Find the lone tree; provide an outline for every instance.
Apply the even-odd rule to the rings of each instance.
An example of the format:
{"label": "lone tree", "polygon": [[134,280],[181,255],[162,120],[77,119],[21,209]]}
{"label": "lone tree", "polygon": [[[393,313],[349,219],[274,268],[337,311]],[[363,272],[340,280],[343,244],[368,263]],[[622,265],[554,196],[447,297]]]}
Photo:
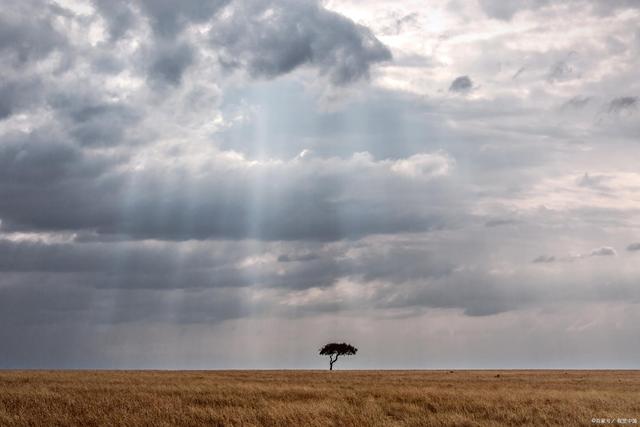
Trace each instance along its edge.
{"label": "lone tree", "polygon": [[358,349],[349,344],[345,343],[330,343],[323,346],[319,351],[319,355],[326,355],[330,357],[329,361],[330,365],[330,370],[333,370],[333,365],[337,360],[339,356],[355,355]]}

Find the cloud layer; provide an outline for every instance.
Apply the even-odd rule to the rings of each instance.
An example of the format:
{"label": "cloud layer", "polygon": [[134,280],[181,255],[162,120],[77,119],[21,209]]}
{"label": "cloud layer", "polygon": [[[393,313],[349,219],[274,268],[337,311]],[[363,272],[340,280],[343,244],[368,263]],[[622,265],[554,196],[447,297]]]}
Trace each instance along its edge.
{"label": "cloud layer", "polygon": [[[507,2],[405,1],[304,0],[72,1],[0,1],[0,340],[0,367],[319,367],[312,351],[328,339],[351,340],[363,351],[352,367],[532,367],[638,367],[637,321],[640,271],[637,257],[640,204],[638,85],[640,11],[634,1]],[[477,358],[464,357],[471,345]]]}

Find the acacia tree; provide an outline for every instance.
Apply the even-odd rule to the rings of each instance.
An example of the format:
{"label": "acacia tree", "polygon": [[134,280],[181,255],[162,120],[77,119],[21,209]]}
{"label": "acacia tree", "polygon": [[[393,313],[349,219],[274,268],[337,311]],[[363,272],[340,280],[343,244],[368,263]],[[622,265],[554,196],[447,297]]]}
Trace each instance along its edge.
{"label": "acacia tree", "polygon": [[358,349],[349,344],[345,343],[330,343],[323,346],[319,351],[319,355],[325,355],[329,356],[330,370],[333,370],[333,365],[337,360],[339,356],[355,355]]}

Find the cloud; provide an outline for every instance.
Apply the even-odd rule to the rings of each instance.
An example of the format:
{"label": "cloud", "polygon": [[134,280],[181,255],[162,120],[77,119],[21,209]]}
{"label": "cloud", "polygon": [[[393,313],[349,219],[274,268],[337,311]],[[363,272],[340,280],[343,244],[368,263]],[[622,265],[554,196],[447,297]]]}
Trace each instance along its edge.
{"label": "cloud", "polygon": [[[555,341],[570,342],[549,364],[601,347],[603,336],[620,349],[636,331],[626,312],[637,313],[639,270],[630,257],[638,244],[628,244],[638,225],[640,177],[634,159],[639,158],[637,108],[638,14],[622,11],[635,2],[499,2],[423,4],[390,13],[385,2],[324,2],[307,0],[143,1],[46,2],[2,2],[0,37],[0,326],[0,366],[107,367],[157,356],[189,368],[188,352],[200,350],[204,363],[239,363],[230,350],[206,342],[254,343],[257,335],[291,343],[304,328],[304,340],[320,339],[336,327],[359,338],[371,331],[371,347],[394,340],[404,355],[379,352],[380,358],[430,360],[416,343],[432,341],[424,337],[448,337],[451,347],[440,355],[449,362],[470,339],[501,344],[507,323],[531,329],[518,348],[559,348]],[[269,366],[282,355],[265,343],[246,352]],[[514,353],[494,352],[495,364],[516,363]],[[481,367],[482,359],[459,356],[460,364]],[[430,326],[417,332],[406,326],[421,321]],[[614,256],[616,247],[626,247],[629,256]],[[452,70],[465,70],[452,83]],[[378,323],[393,324],[382,334]],[[300,367],[313,367],[303,355]]]}
{"label": "cloud", "polygon": [[637,108],[638,102],[638,97],[632,96],[624,96],[622,97],[614,98],[608,103],[608,107],[607,109],[609,113],[615,113],[615,114],[633,110]]}
{"label": "cloud", "polygon": [[[13,195],[21,194],[26,198],[31,190],[43,196],[54,184],[99,176],[113,164],[107,156],[97,155],[90,155],[67,141],[53,130],[34,132],[19,132],[4,134],[2,139],[3,143],[0,147],[0,187],[9,198]],[[14,204],[5,199],[3,206],[9,207]]]}
{"label": "cloud", "polygon": [[[12,202],[0,203],[0,215],[6,228],[18,230],[92,230],[104,235],[125,235],[138,239],[154,238],[174,240],[224,238],[238,239],[251,238],[266,240],[330,240],[359,237],[373,233],[390,233],[426,230],[444,225],[445,215],[438,208],[438,183],[431,180],[446,173],[450,161],[444,154],[423,154],[404,160],[386,160],[377,162],[364,152],[349,159],[295,159],[287,163],[275,162],[253,163],[240,157],[214,155],[218,162],[206,161],[213,170],[189,181],[189,193],[183,192],[184,166],[176,163],[168,167],[150,168],[135,172],[134,184],[117,170],[107,171],[105,178],[83,181],[83,174],[74,179],[74,173],[100,174],[99,161],[107,163],[109,159],[99,155],[89,157],[70,145],[63,151],[52,144],[40,142],[42,135],[16,135],[16,141],[0,152],[0,164],[6,164],[3,174],[6,180],[0,188],[0,194]],[[375,182],[391,187],[399,186],[420,195],[431,191],[432,205],[416,209],[396,209],[365,188]],[[23,173],[31,173],[31,184],[26,190],[16,182]],[[256,205],[251,195],[257,187],[264,200]],[[164,180],[170,183],[161,194],[156,191]],[[21,187],[24,195],[19,200],[11,197]],[[269,182],[267,186],[255,186],[260,182]],[[43,209],[33,209],[36,204],[42,204]],[[222,206],[215,200],[224,200]]]}
{"label": "cloud", "polygon": [[581,187],[594,188],[592,189],[604,190],[608,188],[604,184],[612,177],[605,175],[590,175],[586,172],[578,181],[578,185]]}
{"label": "cloud", "polygon": [[343,85],[368,76],[372,64],[391,59],[391,53],[368,29],[336,13],[323,8],[314,1],[306,0],[302,1],[282,0],[267,2],[248,0],[232,3],[224,15],[220,16],[210,32],[211,45],[220,51],[220,62],[229,69],[244,68],[253,76],[270,78],[285,74],[303,65],[310,65],[318,69],[319,74],[327,76],[333,84]]}
{"label": "cloud", "polygon": [[512,75],[512,80],[516,80],[519,77],[526,71],[526,67],[522,66]]}
{"label": "cloud", "polygon": [[537,264],[542,263],[553,263],[557,261],[571,262],[591,257],[614,256],[618,255],[614,248],[607,246],[596,248],[589,253],[585,254],[573,254],[566,257],[560,258],[555,257],[557,256],[545,255],[541,255],[535,258],[532,262]]}
{"label": "cloud", "polygon": [[25,1],[11,7],[3,7],[3,12],[0,16],[0,51],[3,60],[22,67],[32,61],[38,61],[45,58],[54,51],[64,51],[68,45],[67,39],[55,24],[56,11],[49,7],[44,7],[39,2]]}
{"label": "cloud", "polygon": [[[0,239],[0,276],[3,280],[3,297],[2,324],[15,326],[45,322],[50,326],[79,321],[88,326],[98,324],[108,316],[110,323],[163,321],[181,324],[205,323],[211,325],[228,319],[279,314],[296,318],[348,310],[398,310],[421,311],[428,308],[460,309],[470,316],[489,316],[537,304],[573,300],[578,296],[593,295],[603,301],[633,298],[634,287],[631,282],[608,270],[594,275],[588,271],[581,272],[578,264],[572,266],[583,287],[568,286],[557,270],[542,271],[532,277],[525,269],[503,272],[478,266],[465,268],[451,263],[451,256],[457,251],[455,247],[421,246],[407,239],[405,244],[387,245],[391,240],[375,238],[366,241],[319,244],[311,253],[306,245],[274,243],[257,248],[248,242],[142,242],[46,243],[39,241],[14,242]],[[272,254],[279,247],[287,253],[287,260]],[[46,291],[41,289],[36,283],[47,283]],[[601,283],[614,281],[605,287]],[[171,310],[157,309],[172,306]]]}
{"label": "cloud", "polygon": [[575,77],[576,71],[570,62],[571,57],[577,53],[572,51],[565,58],[561,60],[556,62],[550,69],[547,76],[547,81],[551,83],[567,81]]}
{"label": "cloud", "polygon": [[[490,17],[506,21],[510,20],[518,13],[522,11],[535,11],[539,9],[550,8],[554,6],[554,3],[547,0],[515,0],[507,2],[496,0],[480,0],[480,4],[484,12]],[[602,15],[609,15],[621,9],[626,9],[638,7],[637,1],[629,0],[615,0],[611,1],[603,0],[573,0],[568,2],[570,9],[591,9],[596,13]]]}
{"label": "cloud", "polygon": [[379,41],[369,29],[325,8],[317,0],[271,0],[267,2],[252,0],[189,0],[180,2],[147,0],[132,2],[107,2],[95,0],[96,9],[107,24],[111,42],[116,42],[141,22],[149,22],[153,34],[147,43],[150,76],[174,85],[179,85],[183,71],[193,62],[194,49],[185,39],[187,30],[199,25],[209,27],[210,48],[226,69],[243,69],[254,77],[274,78],[306,65],[315,68],[333,84],[344,85],[368,77],[372,64],[392,59],[390,50]]}
{"label": "cloud", "polygon": [[577,95],[564,103],[562,107],[564,109],[569,108],[576,109],[580,109],[584,108],[592,101],[592,97],[586,96]]}
{"label": "cloud", "polygon": [[416,154],[406,159],[394,161],[391,165],[391,170],[401,175],[413,177],[434,177],[447,175],[454,161],[445,154],[440,153],[436,154]]}
{"label": "cloud", "polygon": [[125,144],[130,141],[126,138],[127,130],[139,121],[141,113],[134,107],[125,102],[102,98],[98,93],[85,92],[79,88],[76,92],[63,91],[56,93],[52,93],[49,97],[49,105],[54,108],[60,121],[65,124],[70,135],[81,145],[89,147],[101,147]]}
{"label": "cloud", "polygon": [[597,248],[592,250],[590,254],[592,256],[615,256],[617,253],[614,248],[606,246],[604,247]]}
{"label": "cloud", "polygon": [[631,243],[633,244],[629,244],[626,249],[628,250],[626,251],[633,252],[640,251],[640,243]]}
{"label": "cloud", "polygon": [[470,91],[473,87],[473,83],[471,79],[467,76],[459,76],[453,80],[449,88],[449,92],[464,93]]}
{"label": "cloud", "polygon": [[639,8],[640,6],[636,1],[630,0],[583,0],[592,6],[593,10],[597,13],[605,16],[610,15],[620,10]]}
{"label": "cloud", "polygon": [[548,0],[517,0],[506,2],[495,0],[480,0],[480,4],[485,13],[491,17],[502,20],[510,20],[517,13],[522,10],[541,8],[548,4]]}
{"label": "cloud", "polygon": [[174,37],[190,24],[197,23],[204,23],[208,21],[222,8],[230,2],[229,0],[187,0],[176,2],[169,0],[139,0],[140,7],[148,18],[153,31],[160,36],[168,38]]}
{"label": "cloud", "polygon": [[136,23],[137,18],[132,6],[133,2],[126,0],[93,0],[93,2],[99,12],[100,16],[106,21],[111,41],[117,40],[124,36]]}
{"label": "cloud", "polygon": [[30,106],[38,102],[40,98],[41,82],[37,79],[32,77],[30,78],[23,78],[7,79],[0,83],[0,120],[4,119],[14,114],[24,110]]}
{"label": "cloud", "polygon": [[318,259],[319,255],[312,253],[305,254],[295,255],[283,254],[277,257],[277,261],[285,263],[292,262],[301,262],[312,261]]}
{"label": "cloud", "polygon": [[416,12],[409,13],[405,14],[401,14],[397,12],[391,12],[385,17],[385,21],[387,21],[384,25],[381,31],[384,35],[398,35],[402,33],[407,27],[414,29],[419,26],[419,21],[420,15]]}
{"label": "cloud", "polygon": [[171,41],[173,42],[158,42],[153,47],[153,51],[149,53],[149,57],[147,60],[149,63],[149,73],[150,77],[175,86],[181,84],[183,74],[186,70],[194,61],[195,54],[191,45],[185,42]]}
{"label": "cloud", "polygon": [[498,227],[506,225],[511,225],[516,224],[519,222],[517,220],[505,218],[495,218],[497,219],[492,219],[485,222],[485,226],[488,227]]}
{"label": "cloud", "polygon": [[536,263],[552,263],[556,261],[556,257],[555,256],[541,255],[537,257],[531,262]]}

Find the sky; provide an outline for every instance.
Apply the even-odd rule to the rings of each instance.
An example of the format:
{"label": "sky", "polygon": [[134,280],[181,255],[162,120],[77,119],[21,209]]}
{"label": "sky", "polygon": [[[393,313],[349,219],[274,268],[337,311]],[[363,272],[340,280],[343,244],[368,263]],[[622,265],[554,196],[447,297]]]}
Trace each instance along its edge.
{"label": "sky", "polygon": [[328,361],[316,353],[325,342],[346,341],[359,348],[358,355],[337,362],[337,369],[572,368],[640,368],[640,24],[640,3],[634,0],[513,0],[182,0],[0,0],[0,368],[315,369],[326,369]]}

